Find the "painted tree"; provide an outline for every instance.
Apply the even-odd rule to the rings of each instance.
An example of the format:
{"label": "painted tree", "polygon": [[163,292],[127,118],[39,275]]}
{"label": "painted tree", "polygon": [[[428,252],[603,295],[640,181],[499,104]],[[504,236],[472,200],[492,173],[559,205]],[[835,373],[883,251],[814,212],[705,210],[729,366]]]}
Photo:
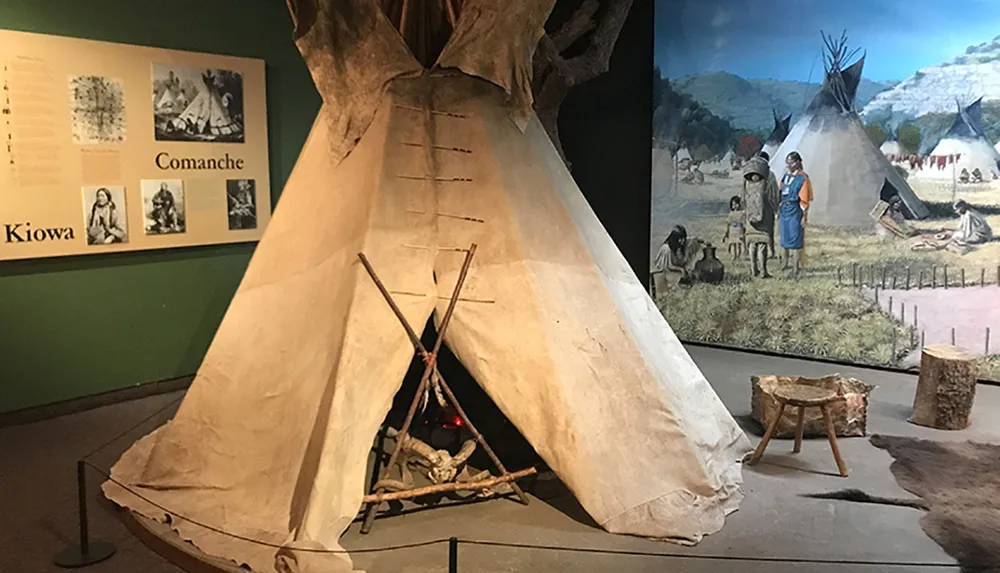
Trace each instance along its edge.
{"label": "painted tree", "polygon": [[921,143],[921,134],[920,130],[917,126],[910,124],[903,124],[898,131],[898,140],[902,147],[911,153],[916,153],[919,151]]}

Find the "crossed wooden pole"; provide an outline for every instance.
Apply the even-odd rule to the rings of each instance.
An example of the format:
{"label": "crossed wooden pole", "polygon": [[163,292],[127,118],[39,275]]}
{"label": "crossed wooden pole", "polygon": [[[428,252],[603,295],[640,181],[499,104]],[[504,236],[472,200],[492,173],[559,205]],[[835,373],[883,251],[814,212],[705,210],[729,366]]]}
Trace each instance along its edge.
{"label": "crossed wooden pole", "polygon": [[404,328],[412,344],[425,363],[424,371],[399,433],[388,463],[378,469],[379,481],[385,480],[398,458],[422,397],[427,390],[432,374],[438,382],[447,399],[451,402],[460,418],[501,474],[500,477],[473,482],[440,484],[386,494],[384,487],[376,487],[375,491],[362,499],[366,506],[361,532],[369,533],[378,509],[383,501],[411,498],[438,492],[465,490],[480,490],[508,482],[523,504],[527,505],[530,500],[514,481],[537,472],[534,467],[514,473],[509,472],[471,421],[437,368],[437,358],[477,247],[474,242],[468,249],[448,306],[438,329],[438,336],[432,351],[428,352],[363,253],[359,253],[359,258],[378,289]]}

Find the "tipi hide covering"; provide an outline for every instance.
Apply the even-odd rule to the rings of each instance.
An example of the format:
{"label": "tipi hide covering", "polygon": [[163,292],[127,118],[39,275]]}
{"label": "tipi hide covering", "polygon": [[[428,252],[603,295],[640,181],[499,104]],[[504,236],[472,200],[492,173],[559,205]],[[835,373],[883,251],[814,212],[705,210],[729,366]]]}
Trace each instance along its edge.
{"label": "tipi hide covering", "polygon": [[[190,389],[174,419],[135,444],[112,469],[113,478],[170,510],[172,527],[206,553],[248,564],[254,571],[324,572],[351,570],[348,556],[330,552],[361,507],[369,449],[414,354],[405,332],[356,258],[363,251],[413,326],[443,313],[464,259],[458,248],[480,245],[444,342],[597,522],[608,531],[692,542],[719,529],[742,498],[740,461],[751,445],[672,331],[585,200],[530,107],[530,61],[553,1],[466,0],[452,37],[432,70],[422,71],[374,0],[316,0],[296,3],[297,37],[324,102],[267,230]],[[147,517],[165,520],[163,512],[109,481],[104,487],[109,498]],[[238,535],[282,546],[281,550],[206,530],[178,517],[187,517]]]}
{"label": "tipi hide covering", "polygon": [[791,114],[782,119],[778,117],[777,113],[773,111],[774,123],[774,127],[764,143],[761,152],[767,153],[768,157],[773,159],[775,154],[788,135],[790,130]]}
{"label": "tipi hide covering", "polygon": [[880,199],[888,201],[891,195],[898,195],[902,201],[904,214],[911,218],[924,218],[930,213],[906,181],[871,140],[854,108],[854,101],[864,65],[864,57],[846,69],[839,69],[839,53],[832,58],[833,68],[828,69],[823,86],[771,159],[772,170],[780,180],[785,170],[785,158],[791,151],[797,151],[803,159],[803,168],[810,178],[815,198],[809,209],[808,221],[815,224],[851,227],[867,227],[873,225],[868,213]]}
{"label": "tipi hide covering", "polygon": [[[929,154],[932,159],[917,173],[921,178],[951,180],[964,170],[971,176],[977,168],[983,180],[989,181],[1000,175],[1000,154],[989,141],[982,126],[981,98],[966,107],[958,106],[958,114],[952,126]],[[936,160],[940,157],[949,158],[943,162]]]}

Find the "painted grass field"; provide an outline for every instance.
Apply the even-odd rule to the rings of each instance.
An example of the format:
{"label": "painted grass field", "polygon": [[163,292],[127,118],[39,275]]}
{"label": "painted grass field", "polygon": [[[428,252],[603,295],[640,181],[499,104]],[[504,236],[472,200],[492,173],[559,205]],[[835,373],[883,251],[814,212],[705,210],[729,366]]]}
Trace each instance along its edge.
{"label": "painted grass field", "polygon": [[[789,280],[778,258],[768,262],[774,279],[751,278],[748,264],[742,259],[734,262],[723,241],[729,198],[741,191],[738,172],[728,179],[707,178],[704,185],[680,184],[675,193],[654,187],[653,223],[651,251],[654,255],[671,227],[682,223],[690,233],[716,246],[719,259],[726,265],[726,279],[722,285],[673,286],[657,297],[658,306],[681,339],[758,349],[810,357],[822,357],[866,364],[899,366],[920,346],[920,333],[896,314],[887,310],[884,299],[879,306],[864,285],[880,284],[885,273],[887,288],[895,275],[897,288],[902,288],[908,271],[913,289],[922,275],[926,288],[930,288],[932,271],[940,288],[944,267],[948,266],[950,288],[941,296],[963,296],[957,285],[963,268],[967,282],[997,283],[997,266],[1000,262],[1000,242],[994,242],[964,256],[946,252],[913,252],[904,240],[810,225],[806,230],[807,262],[799,281]],[[950,187],[914,182],[915,189],[932,210],[932,217],[914,225],[924,233],[956,228],[957,218],[950,211],[952,196]],[[976,206],[985,205],[992,228],[1000,230],[1000,184],[995,183],[970,190],[959,188],[957,196]],[[982,358],[982,377],[1000,380],[1000,323],[990,357]],[[1000,306],[1000,287],[996,299]]]}

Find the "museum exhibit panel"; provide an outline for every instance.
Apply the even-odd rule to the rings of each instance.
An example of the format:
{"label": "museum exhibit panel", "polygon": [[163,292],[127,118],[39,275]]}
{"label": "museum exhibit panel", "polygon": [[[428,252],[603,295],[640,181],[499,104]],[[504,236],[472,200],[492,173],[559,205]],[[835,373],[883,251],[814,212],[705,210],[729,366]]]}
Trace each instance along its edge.
{"label": "museum exhibit panel", "polygon": [[3,94],[2,136],[4,157],[0,164],[0,200],[3,206],[3,235],[0,241],[0,260],[18,260],[257,241],[270,219],[270,193],[264,61],[5,30],[0,30]]}

